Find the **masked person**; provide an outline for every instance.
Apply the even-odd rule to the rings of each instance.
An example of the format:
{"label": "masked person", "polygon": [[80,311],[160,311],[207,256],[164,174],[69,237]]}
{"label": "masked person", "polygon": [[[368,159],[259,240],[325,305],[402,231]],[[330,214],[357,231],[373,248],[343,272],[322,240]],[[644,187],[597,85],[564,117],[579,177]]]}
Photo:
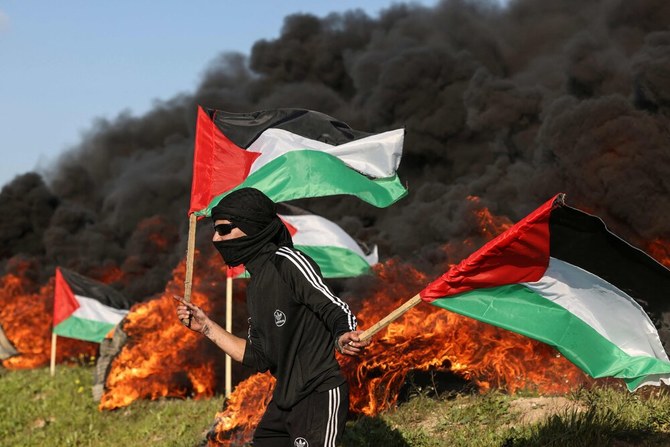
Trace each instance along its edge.
{"label": "masked person", "polygon": [[348,409],[348,386],[334,355],[334,348],[346,355],[357,355],[369,342],[360,340],[355,317],[346,303],[332,293],[325,283],[318,267],[311,258],[293,247],[290,233],[277,215],[274,202],[261,192],[252,188],[244,188],[228,194],[211,210],[215,228],[213,242],[228,267],[244,264],[251,277],[246,292],[247,309],[250,317],[247,340],[233,335],[208,318],[200,308],[182,300],[177,307],[177,316],[186,326],[205,335],[235,360],[262,372],[269,370],[277,380],[272,399],[254,434],[254,447],[335,447],[343,431]]}

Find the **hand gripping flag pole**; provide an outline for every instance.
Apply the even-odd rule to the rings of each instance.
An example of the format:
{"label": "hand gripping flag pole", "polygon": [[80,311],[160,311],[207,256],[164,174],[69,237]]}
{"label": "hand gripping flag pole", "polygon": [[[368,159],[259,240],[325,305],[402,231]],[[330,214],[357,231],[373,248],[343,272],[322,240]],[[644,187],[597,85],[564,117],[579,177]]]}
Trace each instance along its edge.
{"label": "hand gripping flag pole", "polygon": [[[195,238],[197,217],[193,212],[189,218],[189,230],[187,246],[186,265],[186,270],[184,284],[184,300],[190,303],[191,299],[195,245]],[[232,296],[233,288],[232,277],[228,276],[226,282],[226,320],[225,327],[226,331],[232,333]],[[225,361],[225,396],[229,397],[232,391],[232,364],[231,357],[226,354]]]}
{"label": "hand gripping flag pole", "polygon": [[[197,217],[195,213],[191,213],[189,217],[189,231],[187,244],[186,265],[186,270],[184,282],[184,301],[191,302],[193,270],[195,249],[195,241]],[[228,276],[226,282],[226,317],[225,330],[232,333],[232,300],[233,288],[232,277]],[[232,360],[230,356],[226,354],[225,359],[225,396],[229,397],[232,391]]]}

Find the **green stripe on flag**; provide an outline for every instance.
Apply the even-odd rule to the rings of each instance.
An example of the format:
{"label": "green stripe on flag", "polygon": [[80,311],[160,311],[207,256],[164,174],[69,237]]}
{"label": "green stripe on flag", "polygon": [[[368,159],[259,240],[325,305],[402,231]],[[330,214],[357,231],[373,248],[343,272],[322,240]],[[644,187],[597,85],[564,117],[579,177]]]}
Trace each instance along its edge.
{"label": "green stripe on flag", "polygon": [[296,245],[295,248],[303,252],[312,258],[319,266],[324,277],[329,278],[344,278],[357,276],[371,272],[371,267],[366,261],[357,254],[348,249],[340,247],[324,246],[302,246]]}
{"label": "green stripe on flag", "polygon": [[505,286],[476,290],[451,297],[434,300],[431,304],[529,337],[555,347],[568,359],[594,378],[611,376],[623,379],[630,390],[634,389],[645,381],[645,376],[670,373],[670,364],[654,357],[629,355],[601,335],[597,331],[567,310],[546,299],[523,285],[516,284]]}
{"label": "green stripe on flag", "polygon": [[108,323],[71,316],[60,323],[53,330],[54,333],[60,336],[95,342],[100,343],[105,337],[117,324]]}
{"label": "green stripe on flag", "polygon": [[[318,264],[324,278],[345,278],[363,275],[371,272],[371,267],[365,260],[355,253],[347,249],[340,247],[314,246],[303,246],[297,245],[293,247],[308,255]],[[247,270],[235,277],[238,278],[251,278]]]}
{"label": "green stripe on flag", "polygon": [[407,194],[397,176],[373,180],[350,168],[338,158],[327,153],[316,151],[302,150],[287,153],[275,159],[250,175],[239,185],[231,190],[216,196],[205,209],[196,212],[196,215],[209,217],[212,209],[221,199],[234,190],[246,187],[252,187],[262,191],[275,202],[287,201],[302,198],[319,197],[335,195],[353,195],[368,203],[381,208],[389,206]]}

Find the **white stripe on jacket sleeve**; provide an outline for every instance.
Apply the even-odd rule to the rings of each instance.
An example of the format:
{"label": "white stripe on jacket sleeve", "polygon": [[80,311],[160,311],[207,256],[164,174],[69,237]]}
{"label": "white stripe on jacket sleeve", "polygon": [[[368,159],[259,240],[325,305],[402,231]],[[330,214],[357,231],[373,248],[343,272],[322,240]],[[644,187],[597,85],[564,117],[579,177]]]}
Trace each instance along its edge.
{"label": "white stripe on jacket sleeve", "polygon": [[346,303],[332,293],[325,284],[322,277],[319,275],[301,253],[287,247],[279,247],[277,254],[290,260],[298,269],[312,286],[319,291],[347,314],[348,327],[352,331],[356,330],[357,324],[356,319]]}

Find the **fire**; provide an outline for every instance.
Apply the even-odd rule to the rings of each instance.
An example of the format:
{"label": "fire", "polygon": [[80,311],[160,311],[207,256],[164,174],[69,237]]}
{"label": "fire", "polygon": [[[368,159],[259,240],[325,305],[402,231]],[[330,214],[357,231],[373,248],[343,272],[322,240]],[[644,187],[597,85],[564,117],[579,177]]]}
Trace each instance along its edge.
{"label": "fire", "polygon": [[[163,397],[185,398],[190,397],[199,398],[210,397],[220,390],[223,379],[223,355],[216,347],[203,337],[189,330],[179,323],[175,315],[175,301],[172,295],[182,295],[184,288],[185,263],[183,260],[174,271],[173,279],[169,282],[164,293],[151,300],[134,305],[124,320],[123,329],[129,340],[113,361],[106,382],[106,390],[99,407],[105,411],[126,406],[138,399],[155,399]],[[194,266],[196,273],[193,286],[192,301],[210,315],[215,317],[222,312],[221,306],[224,302],[225,270],[218,259],[202,260],[196,255],[199,265]]]}
{"label": "fire", "polygon": [[[409,371],[444,370],[454,372],[475,383],[482,392],[494,387],[513,393],[525,389],[532,389],[545,394],[563,393],[586,381],[584,374],[554,350],[546,345],[483,323],[424,304],[420,304],[388,327],[387,332],[375,340],[361,359],[340,357],[342,366],[350,380],[351,410],[368,415],[374,415],[393,406]],[[359,316],[363,327],[369,326],[421,289],[426,282],[424,275],[401,263],[388,263],[378,268],[380,276],[394,280],[367,301]],[[391,306],[380,308],[375,303],[390,301]]]}
{"label": "fire", "polygon": [[208,445],[215,446],[229,446],[240,445],[250,440],[254,430],[270,401],[275,379],[268,373],[255,375],[239,383],[227,401],[225,410],[218,413],[215,418],[215,426],[208,436]]}
{"label": "fire", "polygon": [[[350,409],[357,414],[374,415],[395,405],[408,374],[413,371],[440,371],[454,374],[483,391],[495,388],[511,393],[531,389],[544,394],[564,393],[592,381],[552,348],[519,335],[422,303],[375,336],[372,344],[360,358],[337,356],[350,385]],[[175,319],[173,295],[183,292],[185,265],[183,261],[175,269],[163,293],[133,307],[122,325],[129,340],[111,363],[99,409],[108,410],[124,407],[137,399],[209,397],[223,391],[223,355],[211,342],[185,328]],[[9,368],[27,368],[46,365],[49,356],[54,279],[39,287],[30,275],[38,267],[28,262],[13,261],[11,272],[0,279],[0,324],[22,355],[3,361]],[[268,374],[257,374],[239,382],[224,409],[216,415],[215,426],[208,436],[209,445],[236,445],[249,440],[271,397],[274,380]],[[375,267],[375,286],[368,296],[344,297],[355,309],[361,328],[369,327],[422,289],[432,278],[410,265],[393,260]],[[217,256],[196,256],[192,301],[203,308],[214,320],[223,321],[226,272]],[[443,247],[450,264],[513,225],[509,219],[495,215],[481,205],[477,197],[469,197],[478,231],[462,242],[447,244]],[[246,332],[246,310],[243,304],[246,281],[235,280],[233,320],[240,337]],[[59,361],[84,353],[94,354],[97,345],[63,338],[59,345]],[[666,241],[658,239],[649,243],[648,251],[666,265],[670,265],[670,248]],[[124,281],[128,274],[126,268],[107,266],[95,274],[107,282]],[[144,235],[148,237],[161,222],[148,221]],[[162,248],[164,240],[148,238],[146,244]]]}
{"label": "fire", "polygon": [[[25,369],[41,367],[48,364],[50,357],[53,310],[54,280],[53,276],[45,285],[38,286],[30,273],[37,271],[38,266],[31,262],[23,260],[10,260],[9,273],[0,278],[0,323],[6,335],[20,354],[4,360],[1,365],[9,369]],[[98,344],[60,337],[57,342],[56,362],[87,360],[95,355]]]}
{"label": "fire", "polygon": [[657,238],[648,243],[645,249],[647,253],[648,253],[659,262],[666,266],[666,267],[670,268],[670,242],[664,240],[660,238]]}
{"label": "fire", "polygon": [[[372,344],[361,357],[337,356],[350,385],[350,411],[371,416],[394,406],[409,371],[446,371],[454,373],[477,386],[483,392],[494,387],[512,393],[522,390],[533,390],[545,394],[564,393],[593,381],[551,347],[519,335],[423,303],[414,308],[375,337]],[[409,265],[392,260],[374,268],[378,286],[370,296],[358,297],[363,305],[356,313],[361,328],[369,327],[421,290],[432,279]],[[253,434],[249,424],[257,424],[265,408],[260,402],[266,402],[270,397],[271,387],[260,386],[268,392],[261,398],[250,399],[263,376],[258,375],[256,380],[251,379],[237,385],[224,411],[217,414],[217,424],[208,437],[210,446],[231,445],[232,440],[239,443],[248,442]],[[477,197],[471,197],[482,239],[489,240],[513,225],[509,219],[496,216],[480,205]],[[461,252],[463,248],[448,244],[443,248],[450,255]],[[462,243],[469,246],[475,244],[471,239]],[[247,404],[240,407],[236,406],[239,401]]]}
{"label": "fire", "polygon": [[488,240],[492,239],[499,234],[507,230],[513,226],[513,222],[505,216],[494,216],[488,208],[481,206],[479,197],[474,196],[468,196],[467,199],[475,207],[474,214],[478,220],[480,233],[478,235]]}
{"label": "fire", "polygon": [[119,282],[121,283],[124,281],[125,277],[123,270],[115,265],[110,265],[106,266],[100,267],[95,267],[87,272],[87,276],[95,279],[105,284],[110,284]]}
{"label": "fire", "polygon": [[[394,406],[409,371],[450,371],[475,384],[481,392],[494,388],[513,393],[522,390],[534,390],[543,394],[555,394],[564,393],[592,381],[551,347],[519,335],[422,303],[388,326],[387,330],[376,336],[362,357],[337,356],[350,386],[350,410],[354,413],[373,416]],[[237,385],[228,402],[225,410],[217,414],[215,430],[208,436],[210,446],[240,445],[250,440],[253,432],[252,428],[258,423],[269,399],[274,382],[259,374]],[[430,278],[406,264],[390,261],[374,269],[381,283],[377,291],[364,299],[362,308],[357,314],[362,328],[372,325],[421,289]]]}
{"label": "fire", "polygon": [[[39,285],[34,277],[36,272],[41,270],[36,260],[26,260],[17,258],[8,260],[6,269],[9,273],[0,279],[0,323],[8,338],[20,354],[2,361],[2,365],[12,369],[34,368],[47,365],[50,358],[54,287],[53,276],[45,285]],[[125,284],[131,276],[142,276],[151,266],[153,259],[144,259],[147,253],[153,253],[159,256],[167,251],[170,246],[178,241],[178,230],[159,216],[141,220],[128,245],[136,247],[136,254],[129,255],[122,267],[111,264],[92,267],[81,273],[106,284],[116,283]],[[89,360],[97,354],[98,344],[62,337],[57,338],[56,362]]]}

